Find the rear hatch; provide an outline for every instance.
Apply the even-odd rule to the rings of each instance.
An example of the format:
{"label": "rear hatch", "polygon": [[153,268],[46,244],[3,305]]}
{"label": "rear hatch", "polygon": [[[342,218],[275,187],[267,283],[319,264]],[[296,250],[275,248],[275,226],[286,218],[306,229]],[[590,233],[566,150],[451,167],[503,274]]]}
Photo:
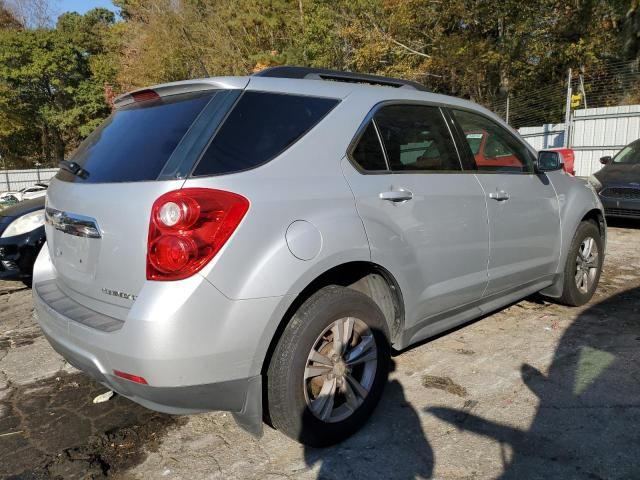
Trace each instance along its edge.
{"label": "rear hatch", "polygon": [[48,192],[46,210],[46,232],[50,256],[56,271],[56,283],[63,292],[84,306],[123,320],[146,279],[146,257],[151,207],[157,198],[168,191],[179,189],[219,123],[240,93],[238,88],[221,88],[213,84],[178,84],[179,88],[170,86],[136,92],[125,97],[111,116],[85,140],[67,162],[68,169],[61,169],[51,183]]}

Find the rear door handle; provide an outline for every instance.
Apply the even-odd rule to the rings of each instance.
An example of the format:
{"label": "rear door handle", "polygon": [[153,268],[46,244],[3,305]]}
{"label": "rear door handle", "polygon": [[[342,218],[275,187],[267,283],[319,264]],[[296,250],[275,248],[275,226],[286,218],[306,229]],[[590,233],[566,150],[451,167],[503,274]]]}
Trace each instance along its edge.
{"label": "rear door handle", "polygon": [[380,199],[389,201],[394,202],[402,202],[410,200],[413,198],[413,193],[407,190],[393,190],[391,191],[383,192],[378,195]]}
{"label": "rear door handle", "polygon": [[497,201],[504,201],[509,199],[510,197],[508,193],[503,190],[493,192],[489,194],[489,197]]}

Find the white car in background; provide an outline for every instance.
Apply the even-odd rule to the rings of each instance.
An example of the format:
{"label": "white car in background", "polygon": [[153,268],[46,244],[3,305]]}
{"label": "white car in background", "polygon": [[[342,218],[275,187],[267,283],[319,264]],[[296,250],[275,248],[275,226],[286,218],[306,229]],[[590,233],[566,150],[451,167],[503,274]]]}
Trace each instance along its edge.
{"label": "white car in background", "polygon": [[48,185],[42,183],[38,183],[30,187],[26,188],[20,191],[22,195],[20,201],[24,200],[37,198],[46,196]]}
{"label": "white car in background", "polygon": [[41,183],[37,183],[32,186],[24,188],[19,191],[11,191],[0,194],[0,202],[14,201],[19,202],[24,200],[37,198],[45,196],[47,189],[48,185]]}

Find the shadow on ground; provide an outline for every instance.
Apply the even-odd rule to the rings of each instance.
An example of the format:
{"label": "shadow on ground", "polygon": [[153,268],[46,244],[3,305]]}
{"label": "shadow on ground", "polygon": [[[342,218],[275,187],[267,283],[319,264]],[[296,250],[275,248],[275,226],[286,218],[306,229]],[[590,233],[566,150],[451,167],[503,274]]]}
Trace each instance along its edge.
{"label": "shadow on ground", "polygon": [[0,478],[30,479],[49,478],[101,478],[124,470],[144,460],[145,449],[154,450],[168,427],[186,421],[180,417],[174,417],[150,411],[122,397],[116,396],[106,403],[92,404],[93,397],[107,390],[82,374],[68,374],[61,372],[58,376],[23,386],[14,386],[11,395],[0,403]]}
{"label": "shadow on ground", "polygon": [[505,452],[503,479],[529,478],[553,478],[640,479],[640,289],[636,288],[618,294],[585,310],[572,324],[561,339],[548,372],[541,372],[526,364],[521,367],[522,382],[539,398],[539,407],[528,430],[522,430],[458,410],[446,408],[432,408],[427,411],[462,430],[485,436],[501,443]]}
{"label": "shadow on ground", "polygon": [[306,464],[311,467],[320,464],[318,480],[339,479],[401,479],[428,478],[432,475],[434,463],[433,451],[421,427],[421,423],[417,413],[404,397],[403,387],[398,381],[392,380],[386,385],[384,395],[371,420],[359,433],[335,447],[320,449],[305,447],[304,455]]}

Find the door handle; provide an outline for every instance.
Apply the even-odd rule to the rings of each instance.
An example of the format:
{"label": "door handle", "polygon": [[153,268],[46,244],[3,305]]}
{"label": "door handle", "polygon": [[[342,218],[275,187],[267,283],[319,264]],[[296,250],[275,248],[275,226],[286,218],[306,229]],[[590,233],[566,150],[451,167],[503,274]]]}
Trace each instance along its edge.
{"label": "door handle", "polygon": [[508,193],[503,190],[493,192],[489,194],[489,198],[499,201],[504,201],[509,199],[510,197]]}
{"label": "door handle", "polygon": [[380,199],[389,201],[394,202],[402,202],[410,200],[413,198],[413,193],[407,190],[393,190],[391,191],[383,192],[378,195]]}

